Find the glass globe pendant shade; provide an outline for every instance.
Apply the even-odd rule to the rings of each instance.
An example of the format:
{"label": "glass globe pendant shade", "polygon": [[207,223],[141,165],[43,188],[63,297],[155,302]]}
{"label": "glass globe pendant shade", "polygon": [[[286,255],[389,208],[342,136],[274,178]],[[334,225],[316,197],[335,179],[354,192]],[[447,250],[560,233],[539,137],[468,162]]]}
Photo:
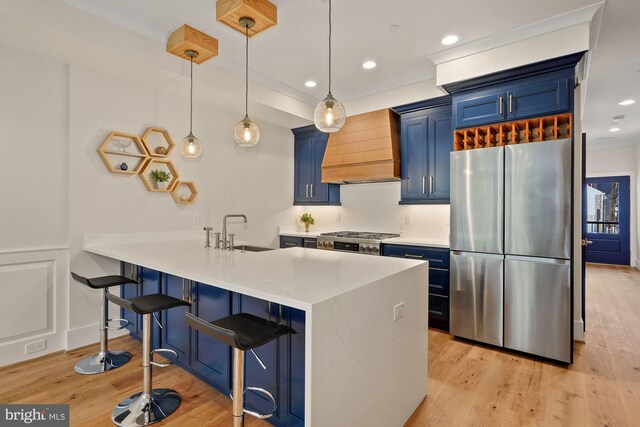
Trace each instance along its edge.
{"label": "glass globe pendant shade", "polygon": [[326,98],[319,103],[316,108],[314,114],[314,122],[316,127],[323,132],[330,133],[339,131],[344,125],[346,117],[346,112],[343,104],[337,100],[329,93]]}
{"label": "glass globe pendant shade", "polygon": [[179,146],[179,149],[182,156],[186,158],[197,158],[201,156],[202,150],[202,146],[199,140],[190,132],[189,135],[182,140]]}
{"label": "glass globe pendant shade", "polygon": [[260,134],[258,126],[254,122],[250,120],[248,116],[244,116],[246,117],[235,125],[234,132],[234,138],[237,144],[242,147],[252,147],[256,145],[259,141]]}

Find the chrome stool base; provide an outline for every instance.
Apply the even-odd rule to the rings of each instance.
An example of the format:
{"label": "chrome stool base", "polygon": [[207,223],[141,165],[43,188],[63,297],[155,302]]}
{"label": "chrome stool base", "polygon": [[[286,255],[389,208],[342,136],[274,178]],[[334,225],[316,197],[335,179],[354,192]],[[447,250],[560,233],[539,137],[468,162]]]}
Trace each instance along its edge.
{"label": "chrome stool base", "polygon": [[181,397],[176,391],[169,389],[153,389],[151,395],[146,395],[142,392],[133,395],[118,404],[112,412],[112,422],[118,426],[131,427],[146,426],[162,420],[177,410],[181,402]]}
{"label": "chrome stool base", "polygon": [[75,365],[74,369],[77,374],[90,375],[98,374],[112,370],[122,366],[128,362],[132,357],[130,353],[125,351],[108,351],[104,353],[99,353],[88,357],[80,361]]}

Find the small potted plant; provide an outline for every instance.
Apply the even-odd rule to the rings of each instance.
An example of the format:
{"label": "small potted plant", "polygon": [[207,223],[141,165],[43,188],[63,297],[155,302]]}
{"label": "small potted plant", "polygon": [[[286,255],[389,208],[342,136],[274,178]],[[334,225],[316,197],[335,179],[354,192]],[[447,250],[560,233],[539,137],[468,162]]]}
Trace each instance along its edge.
{"label": "small potted plant", "polygon": [[150,172],[150,177],[154,183],[155,189],[162,190],[166,190],[169,181],[171,176],[171,173],[161,169],[155,169]]}
{"label": "small potted plant", "polygon": [[305,226],[305,232],[309,232],[309,226],[314,224],[314,219],[311,214],[307,213],[305,213],[300,217],[300,222],[304,224]]}

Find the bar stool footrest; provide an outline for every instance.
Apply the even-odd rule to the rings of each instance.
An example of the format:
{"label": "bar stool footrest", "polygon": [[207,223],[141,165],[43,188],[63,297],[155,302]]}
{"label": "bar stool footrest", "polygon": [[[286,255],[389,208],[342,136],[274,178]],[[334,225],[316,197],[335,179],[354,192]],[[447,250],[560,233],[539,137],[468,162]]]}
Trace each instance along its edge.
{"label": "bar stool footrest", "polygon": [[[261,394],[271,400],[273,407],[271,412],[267,414],[262,414],[242,408],[244,413],[252,416],[259,419],[266,419],[272,417],[277,411],[277,404],[272,394],[268,391],[262,388],[254,387],[246,387],[242,395],[246,394],[246,390],[250,390],[259,394]],[[231,399],[233,400],[233,394],[230,394]]]}
{"label": "bar stool footrest", "polygon": [[[177,352],[171,349],[161,348],[159,349],[155,349],[150,352],[151,357],[150,364],[161,368],[168,367],[176,363],[179,358]],[[152,359],[154,354],[159,354],[170,360],[166,363],[156,362]],[[165,355],[165,353],[169,354],[171,357]]]}
{"label": "bar stool footrest", "polygon": [[[116,331],[121,330],[125,328],[131,324],[129,320],[121,318],[116,318],[118,319],[109,319],[107,320],[106,329],[113,331]],[[119,322],[121,326],[113,327],[109,326],[110,321],[111,322]]]}

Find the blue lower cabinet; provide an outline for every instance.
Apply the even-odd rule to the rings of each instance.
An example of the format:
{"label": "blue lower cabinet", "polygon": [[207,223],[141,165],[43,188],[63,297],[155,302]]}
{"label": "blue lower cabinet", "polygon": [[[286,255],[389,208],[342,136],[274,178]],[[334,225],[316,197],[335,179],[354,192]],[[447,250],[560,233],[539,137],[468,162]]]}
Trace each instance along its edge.
{"label": "blue lower cabinet", "polygon": [[[190,329],[184,317],[185,312],[189,311],[189,307],[180,306],[162,312],[163,326],[161,334],[162,340],[162,346],[176,351],[179,357],[178,363],[188,365],[189,363],[188,357],[190,352]],[[186,279],[183,284],[183,279],[175,276],[162,273],[162,293],[173,297],[182,299],[187,298],[187,288]]]}
{"label": "blue lower cabinet", "polygon": [[288,325],[298,333],[280,338],[280,387],[283,391],[280,403],[279,419],[287,426],[303,426],[305,417],[304,399],[305,393],[305,311],[287,307],[282,309]]}
{"label": "blue lower cabinet", "polygon": [[[230,347],[198,331],[192,331],[191,366],[195,373],[207,382],[227,394],[231,389],[231,351]],[[194,282],[192,291],[196,302],[191,309],[195,315],[207,321],[212,321],[230,315],[232,293],[226,290],[207,285]]]}
{"label": "blue lower cabinet", "polygon": [[286,236],[280,236],[280,248],[295,247],[303,247],[304,243],[302,237]]}
{"label": "blue lower cabinet", "polygon": [[[121,296],[124,298],[131,298],[144,295],[156,293],[160,293],[161,287],[161,274],[154,270],[137,266],[133,266],[127,263],[121,263],[121,273],[125,276],[138,279],[139,285],[123,285],[121,288]],[[126,319],[131,323],[127,328],[133,337],[139,340],[141,339],[143,327],[142,316],[121,308],[120,313],[120,317]],[[158,348],[161,342],[160,329],[155,322],[152,322],[152,348]]]}
{"label": "blue lower cabinet", "polygon": [[[176,298],[192,298],[192,307],[178,307],[162,312],[160,317],[163,327],[161,332],[156,333],[157,326],[154,321],[154,348],[162,347],[171,349],[179,353],[178,365],[226,395],[232,391],[232,348],[206,335],[190,329],[184,318],[184,313],[188,311],[205,320],[210,321],[240,312],[250,313],[265,318],[280,321],[296,330],[297,334],[282,337],[254,350],[268,368],[263,369],[249,351],[245,355],[245,386],[264,388],[274,395],[279,410],[268,422],[277,426],[304,426],[305,370],[305,312],[245,295],[235,293],[212,286],[186,280],[172,275],[122,263],[120,272],[128,277],[137,277],[142,281],[140,286],[122,286],[122,296],[128,298],[161,291]],[[245,408],[262,413],[270,413],[272,408],[271,401],[259,394],[247,390],[245,397]],[[140,340],[141,316],[125,314],[134,322],[131,330],[132,336]]]}
{"label": "blue lower cabinet", "polygon": [[[126,328],[129,330],[130,334],[138,339],[140,339],[138,327],[139,327],[137,314],[122,308],[120,310],[120,317],[130,322]],[[121,275],[133,279],[139,278],[139,267],[136,266],[129,263],[121,263]],[[139,285],[133,284],[121,286],[121,297],[127,299],[137,297],[139,293]]]}

